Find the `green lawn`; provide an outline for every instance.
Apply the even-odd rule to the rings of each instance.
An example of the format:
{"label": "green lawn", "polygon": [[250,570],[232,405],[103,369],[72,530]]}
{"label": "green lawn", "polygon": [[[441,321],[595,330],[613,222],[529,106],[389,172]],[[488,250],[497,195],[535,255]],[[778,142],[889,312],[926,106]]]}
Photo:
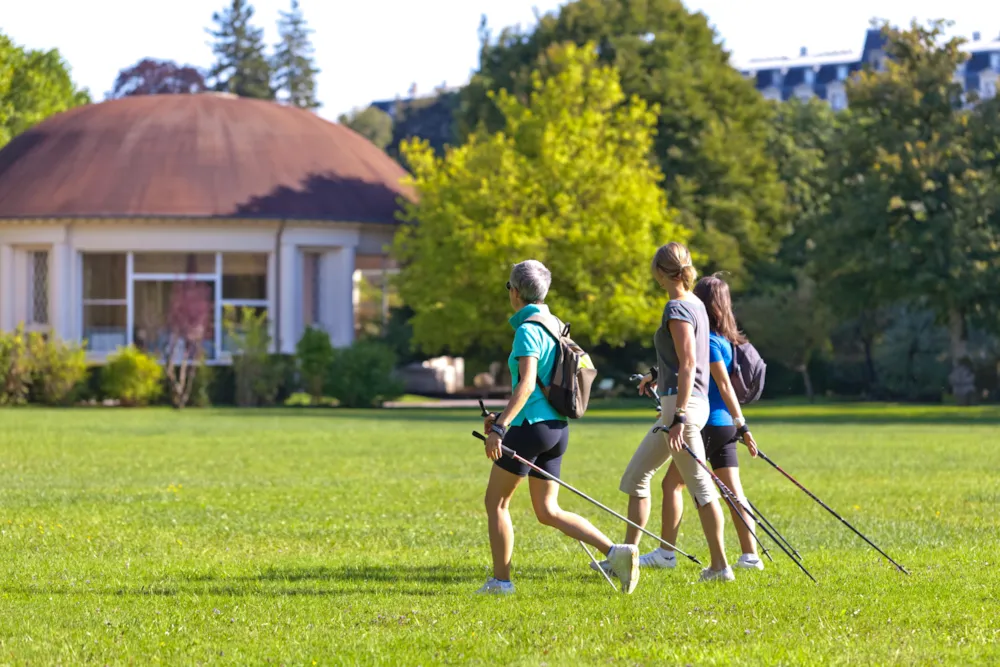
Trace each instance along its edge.
{"label": "green lawn", "polygon": [[[882,406],[762,406],[749,411],[761,448],[914,572],[903,576],[763,462],[743,461],[747,492],[802,553],[820,584],[812,584],[779,553],[763,573],[739,573],[735,585],[698,585],[696,567],[685,561],[674,572],[645,573],[634,596],[614,595],[575,543],[534,522],[525,488],[514,501],[516,595],[505,600],[472,596],[490,572],[482,498],[489,465],[468,431],[477,426],[476,412],[334,411],[4,410],[0,447],[0,664],[438,664],[977,664],[1000,663],[1000,410]],[[564,477],[620,510],[625,504],[617,480],[652,415],[649,410],[599,410],[574,427]],[[572,495],[562,501],[617,537],[623,526]],[[679,544],[703,558],[708,554],[695,515],[685,517]],[[737,556],[731,527],[726,527],[730,556]]]}

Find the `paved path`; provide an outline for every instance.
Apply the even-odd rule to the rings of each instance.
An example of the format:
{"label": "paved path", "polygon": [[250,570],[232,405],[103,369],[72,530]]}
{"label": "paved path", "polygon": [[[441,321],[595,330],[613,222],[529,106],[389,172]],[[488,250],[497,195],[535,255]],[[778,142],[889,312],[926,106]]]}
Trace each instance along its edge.
{"label": "paved path", "polygon": [[[386,408],[401,409],[409,408],[418,409],[447,409],[470,408],[474,409],[479,407],[478,399],[446,399],[438,401],[418,402],[387,402],[382,405]],[[506,406],[507,401],[502,399],[488,399],[483,402],[489,408],[502,408]]]}

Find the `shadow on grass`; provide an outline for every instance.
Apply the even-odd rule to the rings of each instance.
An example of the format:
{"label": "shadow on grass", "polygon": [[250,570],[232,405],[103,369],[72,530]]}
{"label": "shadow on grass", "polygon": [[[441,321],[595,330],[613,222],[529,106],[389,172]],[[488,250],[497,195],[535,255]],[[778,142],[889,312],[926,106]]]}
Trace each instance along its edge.
{"label": "shadow on grass", "polygon": [[[168,598],[192,595],[211,595],[233,597],[335,597],[349,595],[397,594],[428,597],[456,594],[456,590],[467,592],[477,589],[486,578],[486,568],[469,566],[396,566],[364,565],[343,567],[317,566],[275,567],[253,574],[230,576],[202,573],[186,573],[159,583],[127,587],[82,587],[31,585],[12,585],[0,586],[2,593],[26,596],[72,596],[89,595],[148,598]],[[591,572],[582,568],[546,568],[537,570],[527,569],[519,573],[518,581],[539,582],[553,578],[583,581],[594,578]]]}

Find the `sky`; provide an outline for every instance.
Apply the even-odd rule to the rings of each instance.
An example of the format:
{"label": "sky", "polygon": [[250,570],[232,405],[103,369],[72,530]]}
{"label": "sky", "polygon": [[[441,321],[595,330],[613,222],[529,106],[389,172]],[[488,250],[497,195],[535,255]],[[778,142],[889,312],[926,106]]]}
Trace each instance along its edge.
{"label": "sky", "polygon": [[[564,4],[558,0],[299,0],[312,29],[317,63],[321,70],[317,84],[321,115],[332,120],[342,113],[377,100],[405,96],[414,83],[418,93],[429,92],[439,85],[457,86],[465,83],[478,64],[478,25],[484,14],[494,32],[507,25],[531,26],[536,11],[549,12]],[[229,0],[173,0],[170,4],[141,0],[0,0],[0,31],[22,46],[41,49],[58,48],[70,65],[74,80],[99,101],[109,91],[119,70],[148,56],[207,68],[213,60],[206,31],[213,13],[227,5]],[[840,0],[831,3],[808,0],[686,0],[688,8],[706,14],[737,64],[755,58],[797,54],[802,46],[814,52],[860,48],[870,19],[876,17],[907,25],[911,19],[946,18],[955,21],[953,32],[967,36],[979,30],[985,39],[1000,37],[1000,3],[977,0]],[[268,45],[277,42],[276,23],[279,11],[287,8],[291,0],[253,0],[256,24],[264,28]]]}

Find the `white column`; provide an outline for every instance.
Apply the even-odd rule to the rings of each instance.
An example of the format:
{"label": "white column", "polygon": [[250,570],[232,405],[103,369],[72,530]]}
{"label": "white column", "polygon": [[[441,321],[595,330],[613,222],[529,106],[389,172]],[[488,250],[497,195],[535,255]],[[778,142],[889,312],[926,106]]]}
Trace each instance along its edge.
{"label": "white column", "polygon": [[15,296],[14,273],[14,254],[12,246],[4,243],[0,248],[0,331],[12,331],[16,325],[14,313]]}
{"label": "white column", "polygon": [[354,337],[353,275],[355,267],[355,247],[346,246],[330,250],[322,255],[320,266],[320,319],[325,329],[330,335],[334,347],[345,347],[352,344]]}
{"label": "white column", "polygon": [[52,333],[62,340],[74,340],[72,309],[73,305],[72,277],[73,271],[72,252],[70,247],[66,242],[52,244],[49,258],[49,313]]}
{"label": "white column", "polygon": [[276,324],[277,311],[276,310],[278,281],[276,272],[277,264],[276,258],[277,253],[273,251],[267,254],[267,270],[266,277],[267,291],[266,296],[268,303],[268,320],[269,334],[271,341],[271,352],[276,352],[275,348],[277,335]]}
{"label": "white column", "polygon": [[299,254],[294,244],[282,243],[280,251],[280,274],[279,278],[280,316],[280,338],[281,348],[278,352],[293,353],[298,339],[298,334],[302,328],[302,311],[300,282],[302,271],[298,260]]}

